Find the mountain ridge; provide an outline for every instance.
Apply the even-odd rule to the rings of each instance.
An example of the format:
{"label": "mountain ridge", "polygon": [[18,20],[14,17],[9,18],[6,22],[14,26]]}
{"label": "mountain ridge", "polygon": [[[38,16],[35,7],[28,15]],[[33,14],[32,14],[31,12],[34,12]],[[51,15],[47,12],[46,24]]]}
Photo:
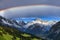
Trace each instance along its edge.
{"label": "mountain ridge", "polygon": [[[28,23],[23,26],[21,26],[17,22],[9,19],[7,19],[1,16],[0,16],[0,24],[2,26],[2,25],[8,27],[14,28],[18,30],[26,33],[30,33],[30,34],[34,35],[40,38],[42,38],[47,40],[51,40],[51,39],[54,40],[54,38],[56,38],[58,36],[58,38],[56,40],[58,39],[59,40],[60,37],[58,35],[59,35],[60,33],[59,33],[60,31],[59,31],[60,29],[59,28],[60,27],[60,22],[59,21],[58,22],[53,21],[53,22],[43,21],[41,19],[35,20]],[[26,25],[32,23],[32,25],[27,26],[28,28],[26,28]],[[56,36],[54,37],[54,35],[53,35],[55,32],[57,32],[58,34],[56,34]],[[47,27],[45,24],[49,24]],[[56,31],[56,29],[58,30]],[[53,37],[51,37],[52,35]],[[45,28],[48,27],[48,28]],[[39,22],[39,21],[41,21]],[[51,25],[51,24],[53,24]],[[49,28],[51,28],[49,29]],[[37,21],[38,21],[38,22]],[[42,23],[43,22],[43,23]],[[56,27],[56,28],[55,27]],[[48,30],[47,29],[48,29]]]}

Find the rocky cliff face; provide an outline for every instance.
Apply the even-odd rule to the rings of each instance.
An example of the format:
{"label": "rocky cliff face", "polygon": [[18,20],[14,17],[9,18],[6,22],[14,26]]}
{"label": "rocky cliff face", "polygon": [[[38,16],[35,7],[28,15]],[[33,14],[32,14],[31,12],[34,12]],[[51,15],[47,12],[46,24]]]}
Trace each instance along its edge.
{"label": "rocky cliff face", "polygon": [[45,21],[38,19],[30,22],[26,24],[22,21],[20,22],[19,23],[14,20],[7,19],[1,16],[0,17],[0,25],[2,25],[8,27],[14,28],[20,31],[21,31],[32,34],[38,37],[48,40],[60,40],[60,21],[58,22],[53,22],[55,21],[51,22]]}
{"label": "rocky cliff face", "polygon": [[42,20],[41,19],[37,19],[35,20],[30,22],[25,25],[25,26],[23,27],[27,29],[25,31],[29,33],[33,34],[39,37],[45,38],[47,35],[50,29],[56,22],[54,21],[51,22]]}
{"label": "rocky cliff face", "polygon": [[60,40],[60,21],[58,22],[57,23],[53,25],[49,31],[49,35],[47,37],[51,40],[51,39],[54,40]]}

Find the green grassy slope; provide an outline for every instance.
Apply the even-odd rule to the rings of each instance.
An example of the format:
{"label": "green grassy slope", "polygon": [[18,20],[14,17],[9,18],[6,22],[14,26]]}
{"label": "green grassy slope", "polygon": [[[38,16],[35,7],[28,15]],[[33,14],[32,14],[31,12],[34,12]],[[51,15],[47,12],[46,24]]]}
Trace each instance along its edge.
{"label": "green grassy slope", "polygon": [[41,39],[36,37],[26,33],[24,33],[12,28],[4,27],[0,26],[0,40],[43,40]]}

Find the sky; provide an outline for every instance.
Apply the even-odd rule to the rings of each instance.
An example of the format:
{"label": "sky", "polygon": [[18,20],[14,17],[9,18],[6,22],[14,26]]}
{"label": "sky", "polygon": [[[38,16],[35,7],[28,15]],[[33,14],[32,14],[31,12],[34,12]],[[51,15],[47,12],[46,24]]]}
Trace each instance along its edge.
{"label": "sky", "polygon": [[[0,10],[5,10],[5,9],[8,9],[13,7],[20,7],[20,6],[31,6],[31,5],[49,5],[49,6],[53,6],[53,7],[51,7],[51,9],[50,8],[47,9],[46,12],[44,11],[44,8],[42,7],[42,10],[43,10],[42,12],[44,11],[45,13],[42,14],[39,14],[35,16],[45,16],[46,12],[48,12],[49,13],[48,16],[51,14],[51,15],[57,15],[58,16],[59,15],[60,16],[59,12],[60,13],[59,9],[60,10],[59,6],[60,7],[60,0],[0,0]],[[58,17],[54,18],[55,20],[59,20],[60,17],[57,18]],[[31,16],[32,15],[32,16],[35,15],[36,13],[35,14],[33,13],[33,15],[32,14],[27,16]],[[0,12],[2,15],[4,12],[3,11]],[[11,13],[10,14],[7,14],[8,16],[11,15]],[[49,19],[46,18],[47,20],[50,20],[50,18]],[[55,14],[51,14],[51,12]],[[12,13],[15,13],[14,11]],[[51,17],[51,19],[54,19]],[[12,14],[13,16],[14,14]],[[19,8],[16,8],[19,9]],[[56,9],[58,9],[56,10]],[[56,7],[55,7],[56,6]],[[54,7],[54,8],[53,8]],[[14,10],[14,9],[13,10]],[[48,10],[49,9],[49,10]],[[53,12],[52,11],[53,11]],[[49,13],[50,12],[50,13]],[[25,14],[24,14],[25,15]],[[42,18],[43,19],[43,18]]]}
{"label": "sky", "polygon": [[37,17],[39,18],[35,17],[23,17],[21,18],[12,18],[12,20],[16,20],[17,22],[22,21],[26,22],[25,23],[33,21],[37,19],[39,19],[43,21],[48,21],[52,22],[53,21],[57,22],[60,21],[60,17]]}
{"label": "sky", "polygon": [[8,8],[20,6],[33,5],[51,5],[56,6],[60,6],[60,0],[0,0],[0,10],[7,9]]}
{"label": "sky", "polygon": [[[29,17],[25,18],[27,17],[24,17],[20,18],[14,18],[11,20],[17,20],[18,21],[22,20],[26,22],[28,22],[33,21],[37,19],[37,17]],[[38,17],[38,19],[45,21],[60,21],[60,17]]]}

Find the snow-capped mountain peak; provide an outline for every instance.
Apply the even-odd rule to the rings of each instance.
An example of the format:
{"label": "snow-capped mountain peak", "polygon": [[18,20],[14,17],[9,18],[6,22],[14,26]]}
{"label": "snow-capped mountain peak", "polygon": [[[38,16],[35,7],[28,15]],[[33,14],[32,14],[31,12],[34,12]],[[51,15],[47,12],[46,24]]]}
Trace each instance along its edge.
{"label": "snow-capped mountain peak", "polygon": [[39,18],[37,18],[37,19],[28,23],[26,23],[28,24],[23,27],[25,28],[29,28],[29,26],[37,23],[41,26],[40,27],[46,26],[44,27],[50,27],[56,23],[55,21],[46,21],[42,20]]}

